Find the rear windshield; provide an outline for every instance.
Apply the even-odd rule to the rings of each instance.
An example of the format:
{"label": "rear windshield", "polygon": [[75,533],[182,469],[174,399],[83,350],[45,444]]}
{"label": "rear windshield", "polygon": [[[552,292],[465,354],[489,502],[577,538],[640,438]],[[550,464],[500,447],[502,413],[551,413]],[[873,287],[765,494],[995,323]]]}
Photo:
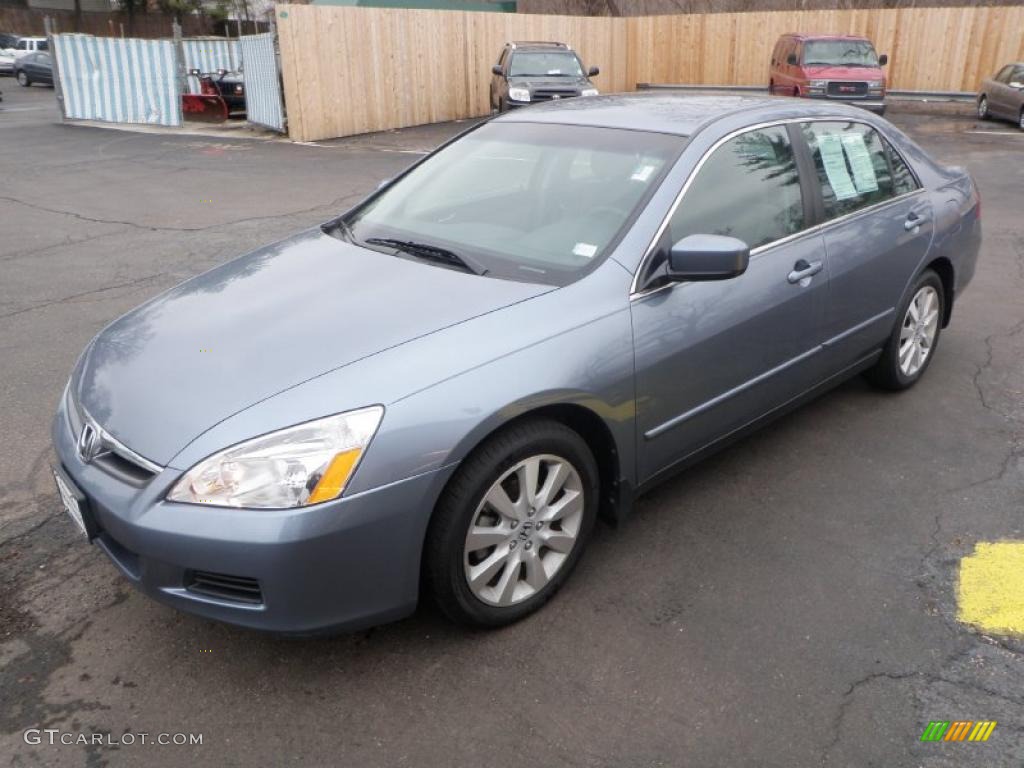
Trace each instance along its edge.
{"label": "rear windshield", "polygon": [[551,76],[582,77],[583,73],[577,56],[571,52],[518,52],[513,55],[510,66],[509,76]]}
{"label": "rear windshield", "polygon": [[803,60],[804,66],[826,65],[833,66],[878,67],[878,59],[875,51],[871,43],[861,40],[821,40],[805,42]]}
{"label": "rear windshield", "polygon": [[347,218],[350,239],[358,245],[381,251],[373,241],[384,239],[411,241],[447,250],[473,260],[492,277],[564,285],[580,277],[607,254],[657,186],[687,141],[680,136],[592,127],[504,122],[489,123],[435,153]]}

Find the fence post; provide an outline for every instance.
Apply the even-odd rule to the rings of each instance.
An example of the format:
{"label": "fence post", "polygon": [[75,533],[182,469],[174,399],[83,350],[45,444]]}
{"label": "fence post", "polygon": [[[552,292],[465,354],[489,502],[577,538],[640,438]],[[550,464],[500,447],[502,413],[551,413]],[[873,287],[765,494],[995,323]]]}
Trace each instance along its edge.
{"label": "fence post", "polygon": [[51,17],[48,15],[44,17],[44,28],[48,42],[47,44],[51,56],[53,84],[56,99],[61,112],[62,120],[66,120],[66,114],[64,97],[61,82],[58,61],[55,48],[54,37],[56,33],[56,26]]}
{"label": "fence post", "polygon": [[185,70],[185,61],[182,38],[182,28],[176,16],[172,24],[172,34],[174,43],[176,75],[179,95],[189,92],[187,79],[188,75]]}

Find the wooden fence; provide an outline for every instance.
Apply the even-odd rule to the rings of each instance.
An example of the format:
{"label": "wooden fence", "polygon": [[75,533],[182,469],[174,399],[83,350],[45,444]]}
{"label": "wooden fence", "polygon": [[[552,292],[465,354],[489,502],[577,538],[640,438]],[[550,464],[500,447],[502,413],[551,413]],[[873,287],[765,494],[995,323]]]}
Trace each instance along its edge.
{"label": "wooden fence", "polygon": [[781,34],[789,32],[857,34],[870,38],[878,52],[890,55],[887,70],[890,87],[903,90],[974,91],[982,78],[992,75],[1004,63],[1024,59],[1024,6],[794,11],[637,17],[628,19],[629,70],[626,79],[631,83],[768,85],[768,63],[775,42]]}
{"label": "wooden fence", "polygon": [[319,139],[487,114],[491,70],[506,40],[557,40],[569,42],[578,50],[586,66],[598,65],[603,73],[595,80],[601,90],[628,91],[625,20],[495,13],[318,6],[278,5],[277,19],[290,137],[302,141]]}
{"label": "wooden fence", "polygon": [[880,53],[889,53],[890,87],[899,89],[970,91],[1005,62],[1024,59],[1024,6],[796,11],[614,18],[294,5],[279,5],[276,12],[290,137],[298,141],[309,141],[487,114],[490,70],[506,40],[560,40],[578,49],[586,67],[600,66],[597,88],[610,92],[634,90],[636,83],[735,85],[767,85],[769,57],[776,38],[784,32],[855,33],[871,37]]}

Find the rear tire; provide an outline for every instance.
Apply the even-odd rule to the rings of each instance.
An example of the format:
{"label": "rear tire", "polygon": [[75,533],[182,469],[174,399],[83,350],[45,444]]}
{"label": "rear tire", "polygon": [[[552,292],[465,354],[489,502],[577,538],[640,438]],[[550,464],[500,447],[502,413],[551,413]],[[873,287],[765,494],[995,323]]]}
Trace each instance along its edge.
{"label": "rear tire", "polygon": [[490,437],[463,462],[449,483],[436,508],[427,535],[424,553],[424,575],[427,587],[438,606],[453,622],[476,627],[498,627],[515,622],[536,611],[555,594],[571,573],[582,554],[595,523],[599,501],[598,468],[588,445],[577,433],[557,421],[537,420],[516,424]]}
{"label": "rear tire", "polygon": [[1024,109],[1023,107],[1018,117],[1018,126],[1020,130],[1024,131]]}
{"label": "rear tire", "polygon": [[26,73],[22,70],[17,72],[16,77],[18,84],[23,87],[29,87],[32,83],[30,79]]}
{"label": "rear tire", "polygon": [[934,357],[941,332],[942,320],[945,315],[945,295],[942,281],[936,273],[930,269],[923,271],[897,312],[897,321],[878,361],[865,375],[870,382],[883,389],[894,391],[907,389],[919,381]]}

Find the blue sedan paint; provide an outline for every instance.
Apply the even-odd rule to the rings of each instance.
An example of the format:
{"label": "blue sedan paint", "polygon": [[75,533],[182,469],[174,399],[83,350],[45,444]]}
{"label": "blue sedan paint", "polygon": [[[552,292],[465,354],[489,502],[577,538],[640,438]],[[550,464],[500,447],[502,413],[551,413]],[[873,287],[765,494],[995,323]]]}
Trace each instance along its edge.
{"label": "blue sedan paint", "polygon": [[[954,298],[970,282],[980,244],[977,191],[964,170],[941,167],[889,123],[854,107],[770,98],[680,98],[657,94],[580,99],[509,113],[494,121],[569,124],[636,130],[680,134],[689,142],[607,258],[583,277],[561,288],[482,277],[361,249],[318,231],[303,233],[207,272],[137,308],[99,334],[72,373],[71,390],[100,425],[129,448],[166,468],[142,486],[131,486],[77,456],[74,431],[62,403],[53,424],[53,441],[62,466],[88,499],[103,532],[97,542],[136,586],[160,601],[211,618],[282,632],[354,627],[401,617],[416,606],[423,538],[437,500],[458,465],[486,436],[518,416],[549,406],[578,408],[603,422],[615,448],[616,479],[624,488],[645,486],[773,412],[856,371],[881,348],[896,319],[893,312],[922,268],[938,259],[951,274]],[[693,169],[716,143],[747,126],[797,119],[847,119],[873,125],[909,161],[923,189],[844,221],[818,223],[788,241],[754,252],[745,275],[721,282],[678,283],[647,294],[636,283],[649,246]],[[228,509],[170,503],[164,497],[186,469],[229,445],[291,425],[372,404],[385,406],[384,418],[343,498],[311,507],[285,510]],[[191,570],[239,574],[258,580],[265,599],[257,607],[204,597],[184,589]],[[808,283],[786,280],[795,260],[825,260],[825,268]],[[928,225],[915,233],[902,226],[911,209],[928,213]]]}

